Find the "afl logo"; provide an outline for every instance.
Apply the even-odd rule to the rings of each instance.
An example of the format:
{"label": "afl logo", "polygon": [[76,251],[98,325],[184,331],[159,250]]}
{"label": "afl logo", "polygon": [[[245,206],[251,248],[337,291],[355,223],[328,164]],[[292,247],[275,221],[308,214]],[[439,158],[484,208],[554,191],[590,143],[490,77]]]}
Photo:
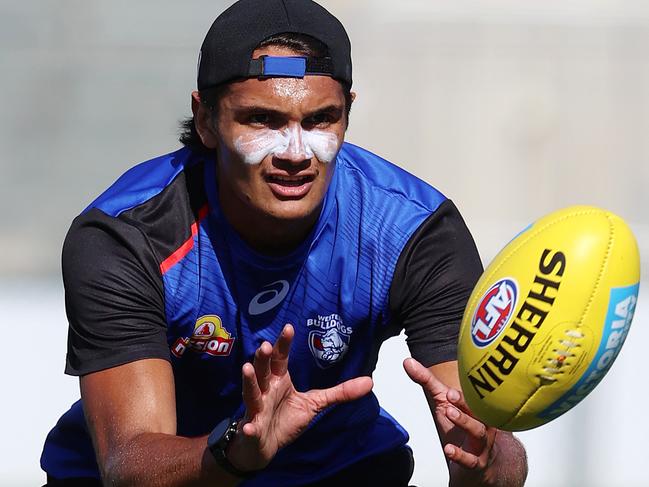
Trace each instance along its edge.
{"label": "afl logo", "polygon": [[484,295],[478,304],[471,325],[471,332],[474,345],[479,348],[484,348],[491,344],[502,332],[506,327],[516,307],[518,295],[518,287],[516,281],[512,278],[504,278],[495,283]]}

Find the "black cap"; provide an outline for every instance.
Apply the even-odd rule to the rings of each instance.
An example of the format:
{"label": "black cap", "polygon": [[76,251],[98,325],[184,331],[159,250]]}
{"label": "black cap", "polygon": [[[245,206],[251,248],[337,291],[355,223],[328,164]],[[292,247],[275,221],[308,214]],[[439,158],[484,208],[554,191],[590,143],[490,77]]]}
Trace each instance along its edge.
{"label": "black cap", "polygon": [[[198,65],[198,89],[201,90],[242,78],[278,76],[301,77],[307,74],[328,75],[347,84],[352,85],[351,44],[346,32],[339,20],[318,4],[310,0],[239,0],[226,10],[214,21],[203,42]],[[262,41],[274,35],[284,33],[304,34],[316,38],[328,47],[329,57],[320,59],[311,59],[298,56],[283,58],[270,57],[253,61],[252,56],[254,50]]]}

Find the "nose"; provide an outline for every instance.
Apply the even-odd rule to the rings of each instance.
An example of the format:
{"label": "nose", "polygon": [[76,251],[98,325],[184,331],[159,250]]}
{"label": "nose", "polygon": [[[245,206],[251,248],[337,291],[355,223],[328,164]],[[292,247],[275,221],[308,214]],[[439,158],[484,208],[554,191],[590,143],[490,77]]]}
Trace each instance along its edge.
{"label": "nose", "polygon": [[314,157],[313,152],[308,144],[304,141],[303,127],[299,124],[295,123],[288,126],[286,129],[282,130],[282,135],[284,138],[284,143],[280,150],[274,155],[278,158],[296,164],[301,163]]}

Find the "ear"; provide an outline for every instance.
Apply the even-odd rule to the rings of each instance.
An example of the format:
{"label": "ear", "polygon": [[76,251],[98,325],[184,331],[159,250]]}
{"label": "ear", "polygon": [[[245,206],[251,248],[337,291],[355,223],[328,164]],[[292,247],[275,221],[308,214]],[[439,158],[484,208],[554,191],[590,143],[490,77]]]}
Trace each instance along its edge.
{"label": "ear", "polygon": [[210,149],[216,149],[218,141],[217,133],[216,132],[213,121],[212,112],[205,104],[201,103],[199,91],[193,91],[191,95],[192,98],[191,103],[195,127],[198,134],[204,146]]}
{"label": "ear", "polygon": [[[352,91],[349,92],[351,100],[350,109],[351,111],[351,106],[353,106],[355,100],[357,95],[356,96],[356,92]],[[347,113],[347,118],[345,124],[345,132],[346,132],[349,126],[349,113]]]}

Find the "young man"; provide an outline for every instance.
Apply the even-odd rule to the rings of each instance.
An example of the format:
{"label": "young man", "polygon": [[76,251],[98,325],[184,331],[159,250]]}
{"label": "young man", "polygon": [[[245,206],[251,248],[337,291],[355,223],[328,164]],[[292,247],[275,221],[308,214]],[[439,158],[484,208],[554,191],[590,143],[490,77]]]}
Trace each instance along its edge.
{"label": "young man", "polygon": [[343,142],[353,97],[349,40],[340,22],[311,0],[240,0],[215,20],[202,46],[197,91],[192,94],[193,119],[182,137],[185,148],[134,167],[94,202],[72,225],[63,252],[67,310],[70,324],[66,373],[81,376],[81,399],[65,414],[47,438],[41,463],[52,485],[135,485],[244,485],[248,486],[407,485],[414,467],[406,431],[378,405],[370,380],[381,342],[405,328],[413,358],[403,362],[409,376],[424,387],[449,465],[450,485],[523,485],[526,473],[525,452],[514,436],[486,427],[470,415],[461,397],[455,356],[458,327],[466,300],[482,269],[475,246],[455,206],[431,187],[371,153]]}

